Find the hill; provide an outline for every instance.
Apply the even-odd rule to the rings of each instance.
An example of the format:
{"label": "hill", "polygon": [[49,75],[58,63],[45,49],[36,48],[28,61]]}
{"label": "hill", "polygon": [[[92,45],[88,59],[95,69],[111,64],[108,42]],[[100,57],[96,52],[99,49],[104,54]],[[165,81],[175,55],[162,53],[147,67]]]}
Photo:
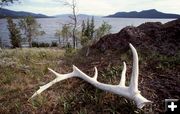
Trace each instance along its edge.
{"label": "hill", "polygon": [[176,14],[173,14],[163,13],[154,9],[149,9],[151,10],[144,10],[140,12],[133,11],[129,12],[119,12],[112,15],[106,16],[106,17],[121,18],[180,18],[180,15]]}
{"label": "hill", "polygon": [[48,16],[42,14],[38,14],[29,12],[19,11],[14,11],[6,9],[0,8],[0,18],[10,17],[15,18],[23,17],[32,16],[36,18],[48,18]]}

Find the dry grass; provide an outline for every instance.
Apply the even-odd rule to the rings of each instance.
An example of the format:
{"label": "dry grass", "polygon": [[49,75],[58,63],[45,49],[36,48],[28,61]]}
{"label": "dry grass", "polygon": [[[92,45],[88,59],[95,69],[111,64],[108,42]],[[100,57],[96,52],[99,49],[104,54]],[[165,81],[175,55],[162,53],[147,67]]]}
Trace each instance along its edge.
{"label": "dry grass", "polygon": [[[133,103],[123,98],[100,90],[95,88],[87,83],[81,80],[77,79],[71,79],[61,82],[61,84],[57,84],[47,90],[33,100],[28,101],[32,94],[37,90],[39,86],[44,84],[48,82],[54,78],[53,74],[51,74],[46,68],[50,67],[59,72],[64,73],[70,72],[72,64],[78,65],[84,71],[89,74],[93,73],[93,67],[89,69],[91,65],[86,69],[81,67],[89,60],[79,54],[75,53],[66,53],[64,57],[64,50],[53,49],[49,48],[33,48],[31,49],[6,49],[1,51],[0,56],[0,113],[12,113],[16,114],[23,113],[39,113],[37,114],[52,113],[67,114],[71,113],[76,114],[103,113],[121,113],[125,111],[129,113],[143,112],[136,108]],[[118,69],[114,68],[112,72],[110,67],[108,71],[103,71],[103,69],[101,73],[104,78],[101,80],[105,82],[113,83],[113,80],[116,80],[116,77],[112,77],[113,73],[118,73],[119,67]],[[127,107],[121,109],[120,107]],[[103,79],[107,78],[107,80],[103,80]],[[119,99],[119,102],[115,101]]]}
{"label": "dry grass", "polygon": [[[36,101],[28,102],[28,98],[32,95],[32,93],[36,88],[39,84],[43,84],[43,83],[53,77],[48,76],[48,72],[47,67],[55,68],[59,65],[60,61],[63,56],[64,51],[63,50],[51,49],[47,49],[33,48],[31,49],[6,49],[1,51],[0,54],[0,113],[18,113],[23,112],[27,110],[31,112],[38,107],[42,106],[47,100],[43,96],[37,99],[39,100]],[[27,105],[30,109],[24,109]]]}
{"label": "dry grass", "polygon": [[[100,90],[87,83],[82,80],[73,78],[61,82],[51,87],[33,100],[28,101],[32,94],[37,90],[40,85],[43,85],[55,78],[53,74],[46,69],[49,67],[60,73],[67,73],[72,71],[72,63],[78,67],[84,72],[91,76],[93,76],[94,71],[93,67],[96,66],[99,72],[98,81],[106,83],[117,84],[119,83],[121,70],[122,70],[122,62],[126,61],[128,66],[127,75],[127,85],[130,78],[132,62],[132,57],[130,52],[122,54],[112,52],[103,53],[95,52],[91,53],[91,56],[86,57],[82,49],[79,53],[69,53],[63,54],[66,52],[64,50],[49,48],[33,48],[31,49],[6,49],[0,52],[0,113],[5,114],[16,114],[23,113],[42,114],[46,113],[73,114],[134,114],[138,113],[140,114],[144,113],[157,112],[158,110],[163,111],[155,104],[153,104],[153,107],[149,107],[142,110],[137,109],[134,103],[128,100],[123,97],[119,96],[106,92]],[[142,93],[145,96],[149,99],[157,103],[159,102],[159,95],[162,99],[168,95],[171,99],[171,97],[178,98],[174,92],[176,90],[173,90],[169,93],[162,94],[166,89],[160,93],[157,92],[164,86],[164,80],[161,79],[162,75],[166,73],[170,74],[172,67],[174,72],[172,75],[177,72],[177,63],[179,59],[171,57],[157,57],[156,55],[146,56],[140,55],[140,73],[139,86]],[[177,86],[178,80],[175,82],[174,78],[162,78],[170,81],[167,82],[172,86]],[[157,83],[160,84],[154,88],[161,88],[156,90],[152,87]],[[155,63],[156,63],[155,67],[151,67]],[[170,60],[168,64],[166,60]],[[156,77],[156,81],[152,80]]]}

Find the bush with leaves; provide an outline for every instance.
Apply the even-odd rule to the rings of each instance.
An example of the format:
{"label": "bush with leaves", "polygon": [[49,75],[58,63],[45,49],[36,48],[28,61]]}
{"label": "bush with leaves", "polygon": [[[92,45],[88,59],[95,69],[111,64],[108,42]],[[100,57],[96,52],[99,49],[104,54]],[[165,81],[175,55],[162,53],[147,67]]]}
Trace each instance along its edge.
{"label": "bush with leaves", "polygon": [[57,42],[52,42],[51,45],[51,47],[58,47],[58,46]]}
{"label": "bush with leaves", "polygon": [[37,22],[35,18],[31,16],[27,16],[29,17],[25,17],[25,18],[20,20],[19,25],[22,31],[24,31],[24,35],[25,35],[28,41],[29,45],[29,47],[32,47],[32,44],[33,38],[36,38],[36,36],[43,35],[45,34],[45,32],[40,30],[41,29],[41,25]]}
{"label": "bush with leaves", "polygon": [[65,51],[64,56],[67,60],[68,59],[69,62],[73,60],[72,58],[74,57],[77,52],[77,49],[74,49],[72,45],[69,43],[68,42],[66,46],[65,47]]}
{"label": "bush with leaves", "polygon": [[22,40],[21,36],[19,28],[18,29],[16,25],[13,21],[12,18],[7,18],[8,25],[8,29],[10,34],[9,34],[11,42],[13,48],[21,47],[21,38]]}
{"label": "bush with leaves", "polygon": [[38,42],[40,43],[36,42],[32,42],[32,47],[50,47],[50,44],[48,43],[40,42],[42,43]]}
{"label": "bush with leaves", "polygon": [[[72,30],[71,26],[70,26],[66,24],[65,23],[62,27],[62,30],[56,30],[55,36],[58,37],[59,41],[59,47],[61,44],[62,43],[63,46],[67,45],[69,39],[72,35],[71,30],[72,32]],[[61,36],[62,38],[63,41],[61,42]],[[67,43],[64,43],[65,42]]]}
{"label": "bush with leaves", "polygon": [[107,34],[109,34],[112,27],[112,26],[107,23],[108,22],[103,21],[102,25],[97,29],[95,31],[95,36],[96,40],[97,40]]}

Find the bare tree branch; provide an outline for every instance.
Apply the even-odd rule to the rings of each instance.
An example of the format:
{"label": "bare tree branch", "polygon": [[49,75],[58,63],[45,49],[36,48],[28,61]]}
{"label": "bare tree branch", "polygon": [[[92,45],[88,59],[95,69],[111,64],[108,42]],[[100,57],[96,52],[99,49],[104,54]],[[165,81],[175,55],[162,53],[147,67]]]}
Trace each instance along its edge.
{"label": "bare tree branch", "polygon": [[76,35],[77,27],[77,1],[75,0],[71,0],[71,2],[70,2],[67,0],[60,0],[61,3],[66,6],[71,8],[72,10],[72,16],[69,16],[70,19],[74,21],[72,21],[73,28],[72,32],[73,44],[73,48],[76,48],[77,46],[77,39]]}

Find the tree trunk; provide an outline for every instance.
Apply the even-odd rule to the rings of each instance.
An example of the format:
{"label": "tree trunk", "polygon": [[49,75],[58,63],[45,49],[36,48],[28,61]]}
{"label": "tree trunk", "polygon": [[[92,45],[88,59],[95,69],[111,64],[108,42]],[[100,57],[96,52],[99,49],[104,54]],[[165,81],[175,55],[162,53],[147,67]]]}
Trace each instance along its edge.
{"label": "tree trunk", "polygon": [[0,38],[0,48],[2,48],[3,47],[3,43],[1,37]]}
{"label": "tree trunk", "polygon": [[75,34],[76,34],[77,21],[76,12],[76,8],[75,10],[76,6],[75,0],[73,0],[73,5],[72,3],[73,8],[72,6],[73,10],[73,18],[74,22],[73,33],[73,48],[76,48],[77,45],[76,44],[77,39]]}
{"label": "tree trunk", "polygon": [[32,48],[32,39],[29,39],[29,47]]}
{"label": "tree trunk", "polygon": [[32,48],[32,39],[31,30],[28,36],[29,47]]}
{"label": "tree trunk", "polygon": [[61,45],[61,41],[59,36],[59,48]]}

